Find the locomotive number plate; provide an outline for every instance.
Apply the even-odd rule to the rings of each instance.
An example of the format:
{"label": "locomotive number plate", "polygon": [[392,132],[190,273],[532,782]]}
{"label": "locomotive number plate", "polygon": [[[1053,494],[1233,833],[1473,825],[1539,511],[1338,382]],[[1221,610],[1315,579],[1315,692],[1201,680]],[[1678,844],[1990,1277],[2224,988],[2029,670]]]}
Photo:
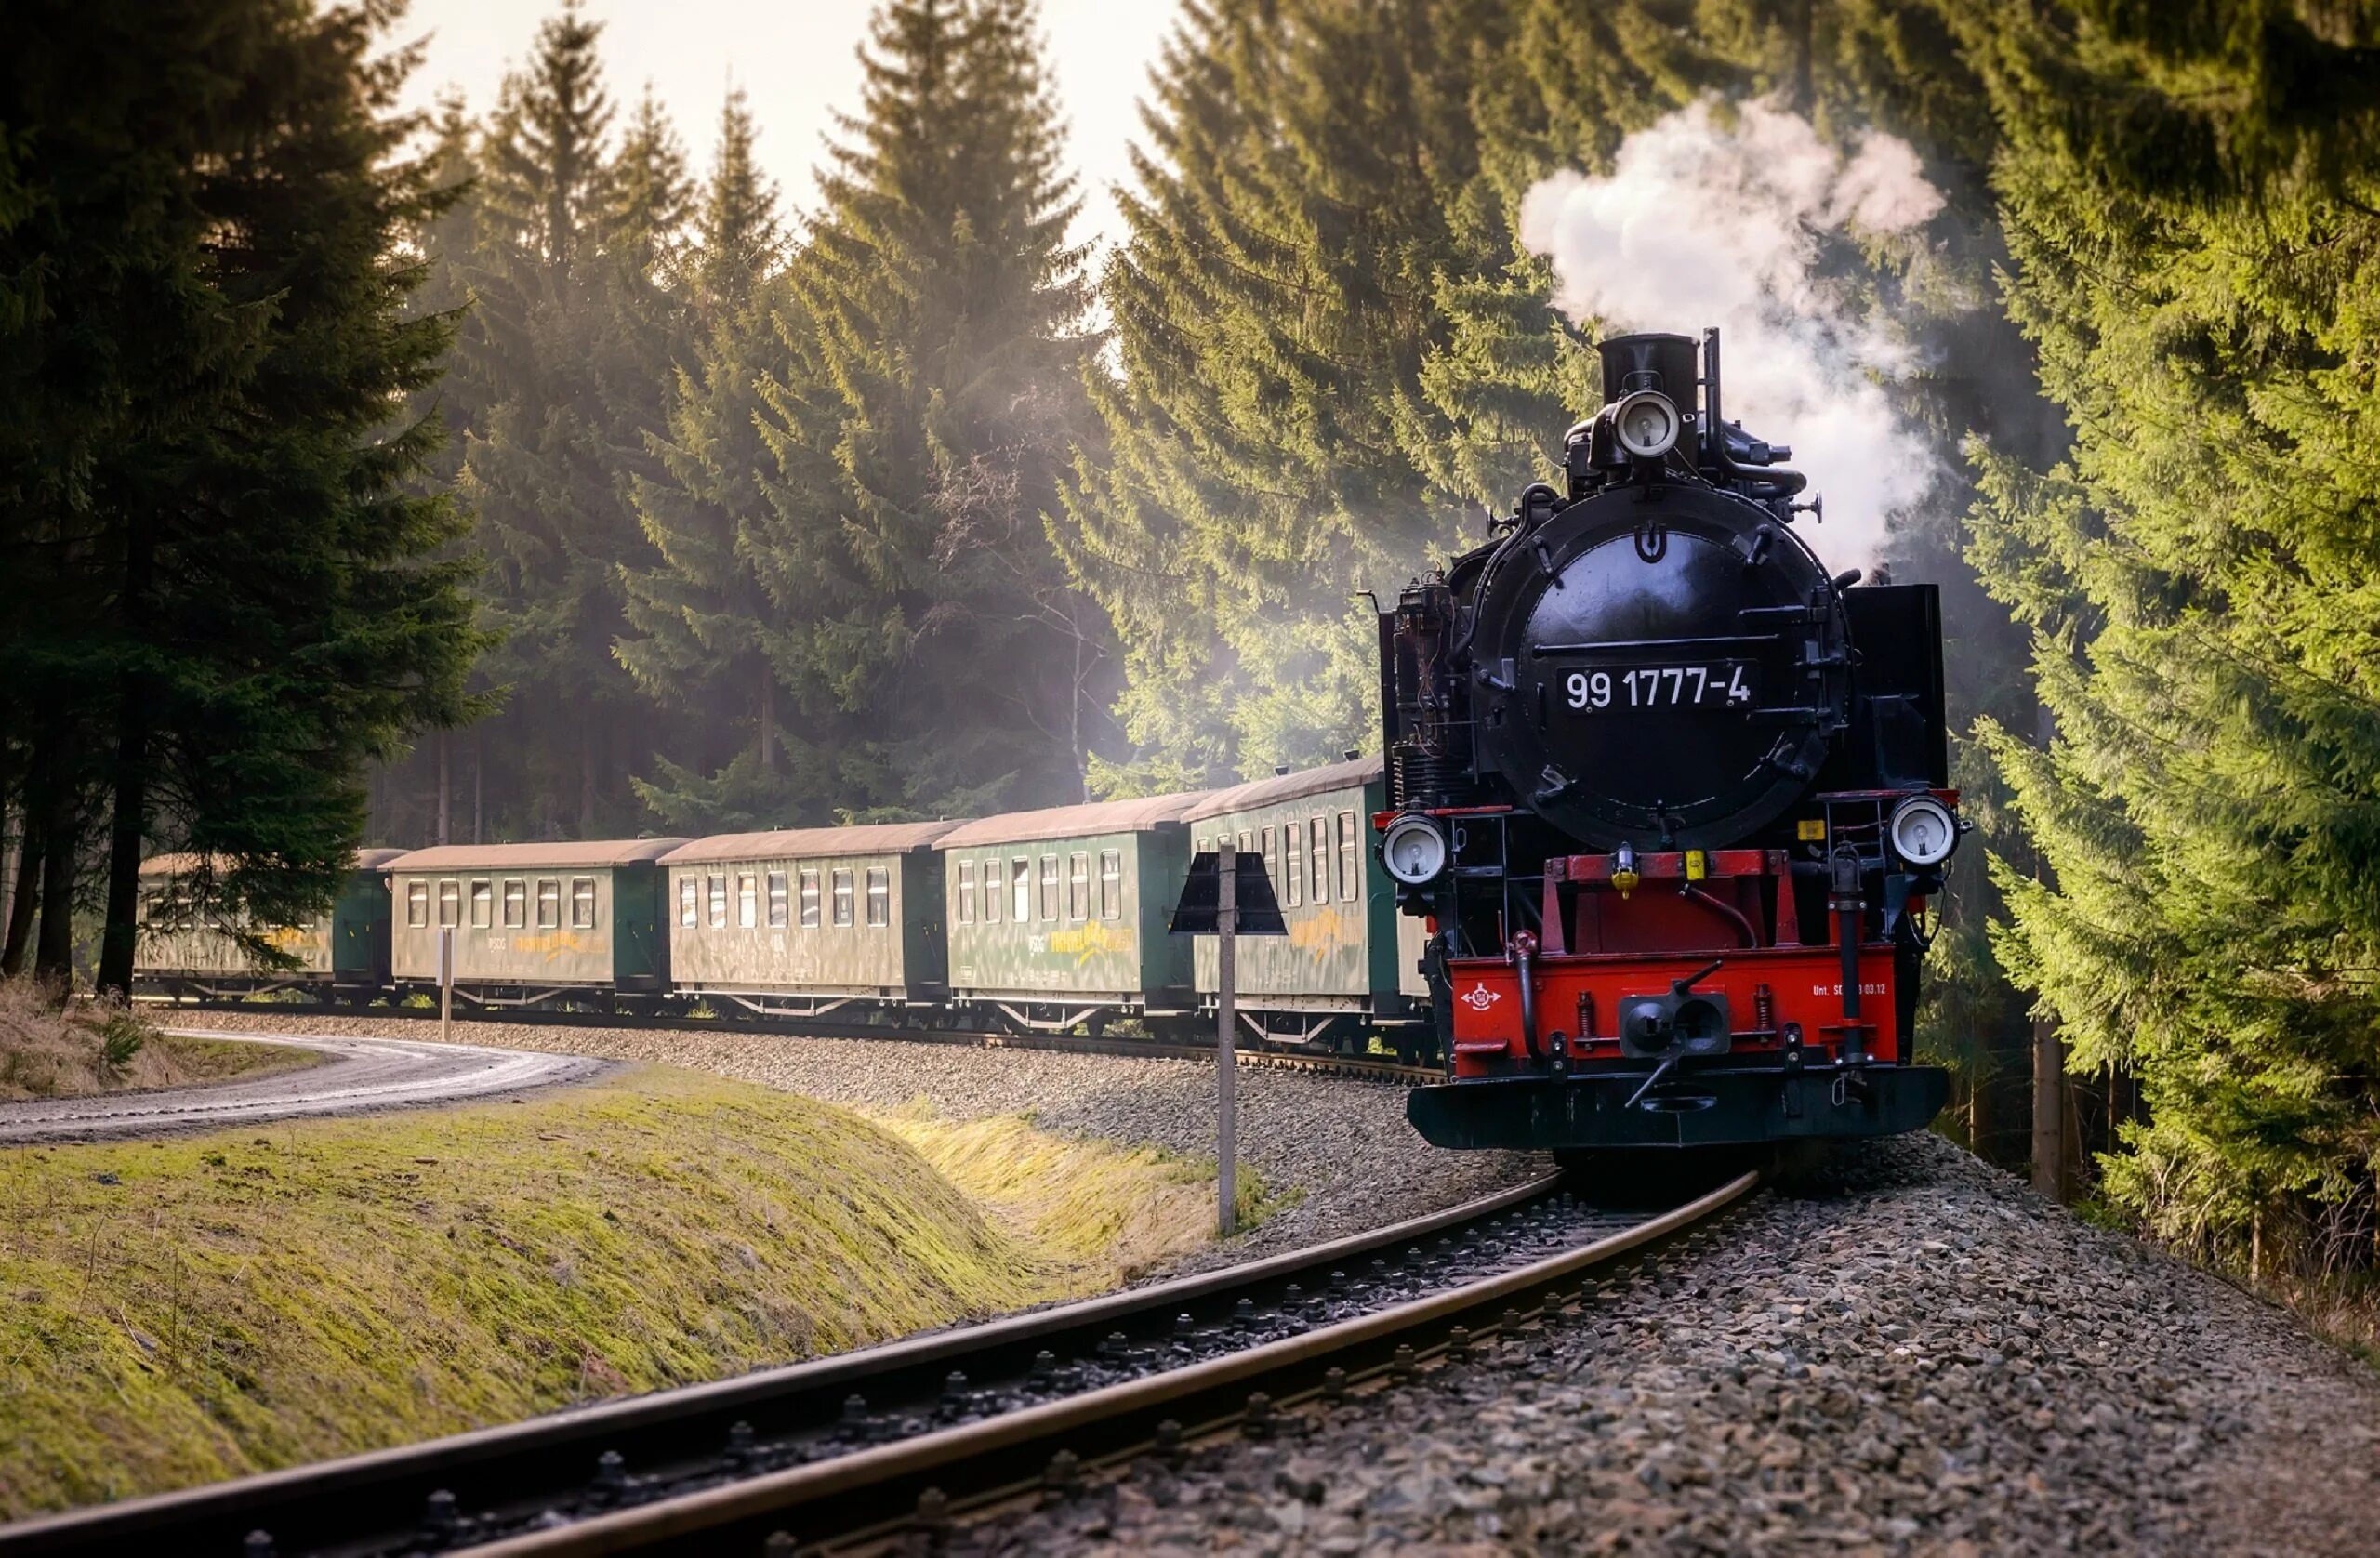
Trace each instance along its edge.
{"label": "locomotive number plate", "polygon": [[1679,665],[1659,665],[1573,670],[1564,674],[1560,685],[1567,708],[1584,713],[1658,708],[1742,710],[1752,707],[1757,693],[1757,666],[1746,661],[1716,661]]}

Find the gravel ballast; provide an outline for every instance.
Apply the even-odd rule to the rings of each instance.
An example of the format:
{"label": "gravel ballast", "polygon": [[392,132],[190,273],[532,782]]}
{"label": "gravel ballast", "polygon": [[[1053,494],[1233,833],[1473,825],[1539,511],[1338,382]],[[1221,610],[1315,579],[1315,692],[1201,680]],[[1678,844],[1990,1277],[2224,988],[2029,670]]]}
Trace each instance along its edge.
{"label": "gravel ballast", "polygon": [[1276,1441],[1201,1448],[1176,1470],[1144,1461],[1127,1477],[1027,1516],[962,1530],[949,1551],[981,1556],[1124,1551],[1269,1553],[2150,1553],[2334,1554],[2380,1551],[2370,1512],[2380,1487],[2380,1376],[2300,1331],[2287,1314],[2123,1236],[2089,1226],[1939,1139],[1921,1135],[1851,1153],[1829,1189],[1765,1194],[1712,1234],[1595,1298],[1586,1318],[1293,1426]]}
{"label": "gravel ballast", "polygon": [[[1214,1070],[1207,1063],[868,1039],[830,1039],[674,1029],[582,1028],[475,1021],[456,1025],[456,1037],[474,1044],[689,1066],[880,1114],[924,1104],[950,1120],[1020,1114],[1053,1132],[1156,1147],[1210,1160],[1214,1153]],[[1266,1067],[1242,1067],[1236,1078],[1238,1159],[1258,1168],[1277,1208],[1248,1234],[1171,1264],[1163,1274],[1176,1274],[1341,1237],[1469,1201],[1549,1170],[1550,1161],[1537,1155],[1448,1153],[1423,1143],[1404,1118],[1405,1089],[1395,1085]],[[208,1010],[200,1018],[209,1029],[414,1038],[434,1036],[435,1025],[416,1021]]]}

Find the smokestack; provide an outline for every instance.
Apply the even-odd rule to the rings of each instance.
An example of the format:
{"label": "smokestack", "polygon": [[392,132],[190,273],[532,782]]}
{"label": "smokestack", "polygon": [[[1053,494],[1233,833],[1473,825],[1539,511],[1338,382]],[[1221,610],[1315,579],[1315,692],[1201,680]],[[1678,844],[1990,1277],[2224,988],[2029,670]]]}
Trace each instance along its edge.
{"label": "smokestack", "polygon": [[1679,334],[1644,333],[1607,337],[1596,344],[1602,365],[1604,404],[1610,404],[1637,390],[1653,390],[1664,395],[1678,410],[1682,418],[1690,426],[1697,409],[1698,350],[1694,337]]}

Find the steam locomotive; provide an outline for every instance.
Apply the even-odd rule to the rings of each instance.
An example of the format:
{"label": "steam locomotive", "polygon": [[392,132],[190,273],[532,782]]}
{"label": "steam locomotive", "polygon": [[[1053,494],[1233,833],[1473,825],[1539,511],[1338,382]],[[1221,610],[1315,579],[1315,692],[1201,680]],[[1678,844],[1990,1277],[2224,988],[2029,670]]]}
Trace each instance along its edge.
{"label": "steam locomotive", "polygon": [[1896,1133],[1924,1127],[1946,1101],[1947,1074],[1911,1062],[1913,1023],[1931,901],[1963,829],[1948,778],[1938,596],[1935,588],[1831,574],[1794,527],[1807,479],[1723,414],[1719,333],[1612,337],[1599,344],[1605,405],[1566,436],[1561,486],[1531,484],[1483,546],[1412,585],[1381,618],[1381,693],[1392,804],[1376,819],[1382,865],[1428,933],[1422,962],[1449,1077],[1411,1092],[1408,1118],[1439,1147],[1586,1150],[1721,1146]]}

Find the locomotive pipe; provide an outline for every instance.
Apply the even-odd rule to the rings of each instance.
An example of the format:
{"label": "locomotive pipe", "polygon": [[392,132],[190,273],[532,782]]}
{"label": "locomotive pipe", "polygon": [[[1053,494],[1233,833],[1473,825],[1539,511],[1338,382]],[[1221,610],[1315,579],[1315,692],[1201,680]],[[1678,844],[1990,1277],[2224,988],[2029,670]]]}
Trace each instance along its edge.
{"label": "locomotive pipe", "polygon": [[1704,890],[1688,883],[1681,887],[1681,895],[1703,905],[1731,921],[1743,938],[1743,945],[1748,948],[1759,945],[1758,935],[1748,918],[1738,908]]}
{"label": "locomotive pipe", "polygon": [[1730,478],[1774,486],[1768,496],[1790,496],[1806,488],[1808,479],[1804,473],[1782,467],[1752,467],[1737,464],[1727,448],[1726,427],[1722,412],[1720,360],[1720,333],[1716,327],[1704,330],[1704,456],[1707,462]]}
{"label": "locomotive pipe", "polygon": [[1533,960],[1539,946],[1538,937],[1532,932],[1523,929],[1512,938],[1512,949],[1516,968],[1519,987],[1520,1017],[1524,1040],[1527,1052],[1532,1059],[1542,1058],[1539,1037],[1537,1005],[1533,973]]}
{"label": "locomotive pipe", "polygon": [[1844,1032],[1840,1059],[1846,1063],[1864,1062],[1858,963],[1859,939],[1864,904],[1859,894],[1860,860],[1856,852],[1844,847],[1832,855],[1832,894],[1830,905],[1836,913],[1841,968],[1842,1006]]}

